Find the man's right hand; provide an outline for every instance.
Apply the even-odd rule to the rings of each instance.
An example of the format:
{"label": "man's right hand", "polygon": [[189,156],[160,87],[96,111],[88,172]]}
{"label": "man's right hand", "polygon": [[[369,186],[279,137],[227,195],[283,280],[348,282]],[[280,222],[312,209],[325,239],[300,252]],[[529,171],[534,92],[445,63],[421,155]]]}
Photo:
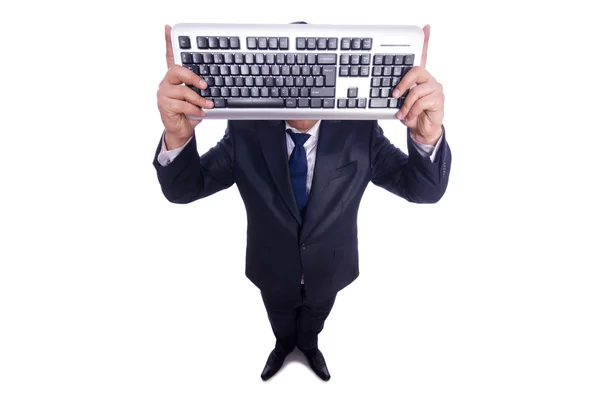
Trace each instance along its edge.
{"label": "man's right hand", "polygon": [[175,149],[184,145],[192,135],[195,127],[199,124],[200,120],[188,120],[185,114],[203,117],[207,114],[201,108],[209,109],[214,107],[213,102],[200,96],[193,90],[182,83],[202,89],[208,89],[207,82],[187,68],[175,64],[171,42],[171,26],[165,26],[166,56],[168,70],[158,89],[157,96],[158,107],[165,130],[165,142],[168,150]]}

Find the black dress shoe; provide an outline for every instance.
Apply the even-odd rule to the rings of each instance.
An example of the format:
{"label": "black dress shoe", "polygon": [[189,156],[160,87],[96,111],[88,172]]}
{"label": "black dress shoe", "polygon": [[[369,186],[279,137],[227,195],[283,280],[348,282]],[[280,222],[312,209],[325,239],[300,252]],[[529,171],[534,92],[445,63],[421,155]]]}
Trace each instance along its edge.
{"label": "black dress shoe", "polygon": [[314,372],[324,381],[328,381],[331,377],[324,359],[323,355],[319,349],[304,350],[299,349],[304,353],[308,360],[309,365]]}
{"label": "black dress shoe", "polygon": [[270,354],[268,358],[267,362],[262,372],[261,377],[265,381],[269,379],[278,372],[281,368],[287,355],[286,353],[281,352],[274,349]]}

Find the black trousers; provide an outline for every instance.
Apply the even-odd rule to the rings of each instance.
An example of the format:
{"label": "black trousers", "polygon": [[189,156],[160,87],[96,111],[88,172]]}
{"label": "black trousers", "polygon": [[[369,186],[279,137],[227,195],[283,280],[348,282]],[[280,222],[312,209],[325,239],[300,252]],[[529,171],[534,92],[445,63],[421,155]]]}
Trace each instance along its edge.
{"label": "black trousers", "polygon": [[305,294],[304,285],[302,285],[297,298],[283,300],[268,295],[261,291],[261,293],[272,329],[276,339],[276,350],[287,354],[292,351],[296,345],[305,352],[317,348],[318,340],[318,335],[324,327],[324,323],[330,312],[335,301],[336,295],[324,301],[315,302],[307,300]]}

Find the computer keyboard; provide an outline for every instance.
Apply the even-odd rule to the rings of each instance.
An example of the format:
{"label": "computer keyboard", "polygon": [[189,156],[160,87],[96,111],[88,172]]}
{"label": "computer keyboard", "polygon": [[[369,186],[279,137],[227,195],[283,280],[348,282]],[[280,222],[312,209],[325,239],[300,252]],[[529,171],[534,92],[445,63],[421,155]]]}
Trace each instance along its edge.
{"label": "computer keyboard", "polygon": [[392,119],[402,104],[406,94],[397,99],[391,97],[393,89],[407,72],[420,61],[424,36],[422,29],[416,26],[370,25],[254,24],[177,24],[172,28],[171,37],[175,62],[186,67],[204,78],[208,85],[206,90],[194,89],[198,94],[213,101],[216,108],[207,110],[206,118],[239,119]]}

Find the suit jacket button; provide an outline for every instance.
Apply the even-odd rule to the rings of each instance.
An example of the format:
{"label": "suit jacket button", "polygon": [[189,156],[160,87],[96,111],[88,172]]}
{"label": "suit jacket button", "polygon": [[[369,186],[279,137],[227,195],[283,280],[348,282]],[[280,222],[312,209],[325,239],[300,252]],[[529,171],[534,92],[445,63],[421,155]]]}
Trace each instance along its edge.
{"label": "suit jacket button", "polygon": [[302,244],[301,247],[302,250],[305,250],[306,249],[306,245],[304,244]]}

